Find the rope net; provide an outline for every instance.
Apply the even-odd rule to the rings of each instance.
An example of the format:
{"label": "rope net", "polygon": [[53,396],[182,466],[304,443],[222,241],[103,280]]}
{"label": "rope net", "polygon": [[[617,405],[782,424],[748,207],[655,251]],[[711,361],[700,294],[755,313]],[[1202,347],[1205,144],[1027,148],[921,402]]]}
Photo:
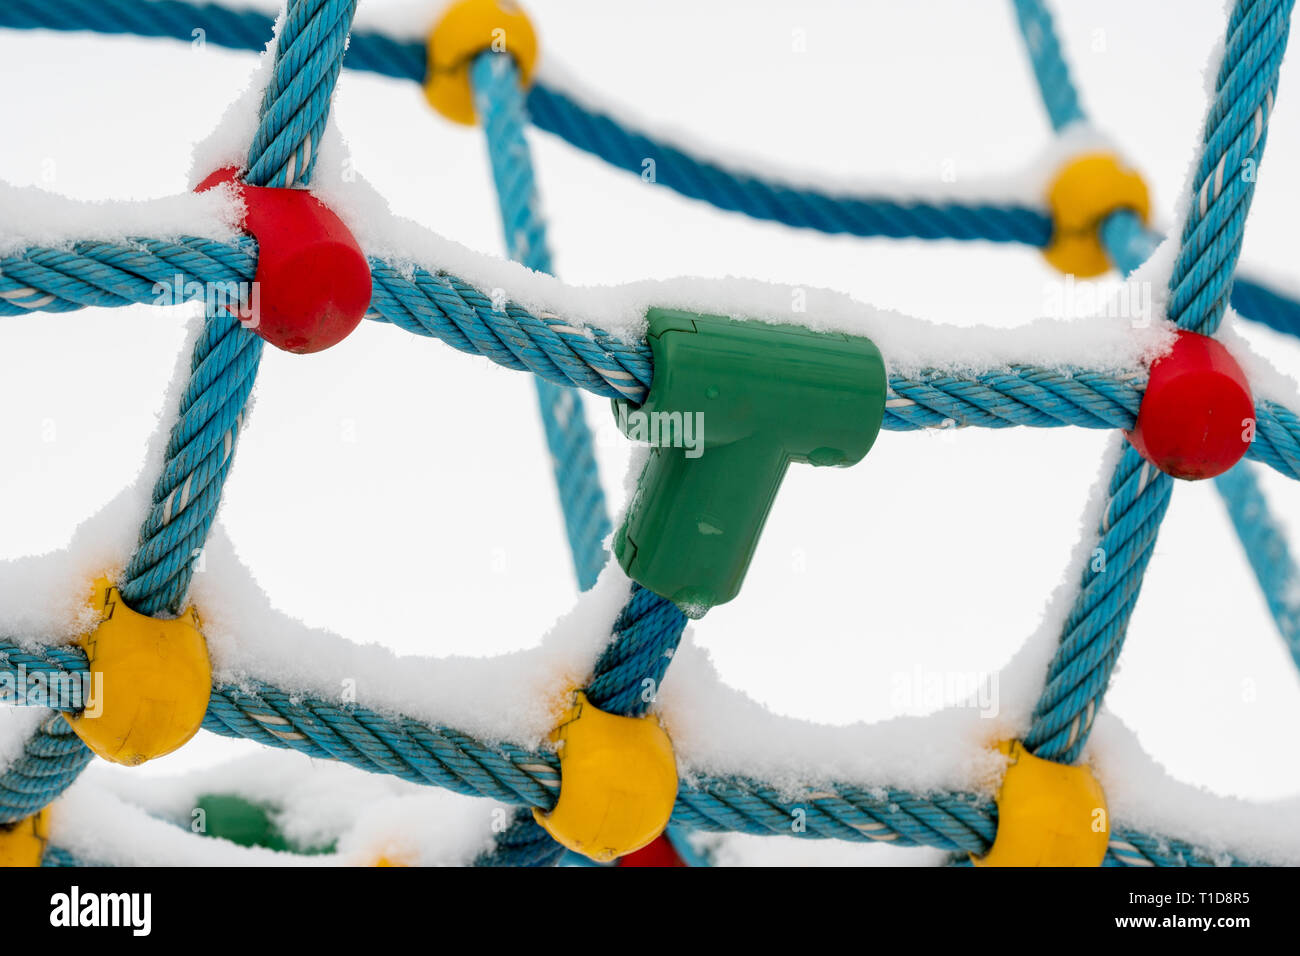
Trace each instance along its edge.
{"label": "rope net", "polygon": [[[482,126],[509,257],[537,272],[554,272],[526,131],[530,123],[633,175],[654,155],[658,183],[720,209],[834,235],[1021,243],[1080,270],[1136,271],[1163,239],[1147,226],[1144,189],[1119,168],[1098,173],[1119,198],[1069,225],[1070,202],[1053,193],[1041,206],[836,194],[728,167],[624,123],[532,73],[531,27],[512,18],[505,43],[486,42],[455,17],[519,18],[512,6],[474,0],[454,4],[426,45],[352,29],[357,0],[290,0],[278,21],[258,11],[168,0],[12,0],[0,7],[0,28],[96,32],[188,41],[197,28],[214,44],[255,51],[274,38],[257,127],[236,183],[249,197],[304,191],[311,181],[342,67],[425,83],[435,107]],[[0,316],[153,303],[160,281],[205,301],[205,316],[136,549],[104,594],[142,620],[172,623],[185,609],[195,562],[213,525],[268,337],[205,295],[213,285],[257,282],[277,249],[249,216],[247,233],[230,242],[195,236],[84,239],[56,247],[30,245],[0,257]],[[1081,364],[1077,368],[1016,364],[965,373],[942,367],[887,371],[880,426],[892,430],[1071,426],[1138,433],[1147,446],[1119,437],[1100,521],[1087,545],[1106,558],[1080,578],[1024,740],[1021,767],[1040,762],[1088,772],[1080,762],[1117,662],[1177,476],[1152,450],[1147,417],[1158,387],[1156,373],[1124,375]],[[654,397],[656,354],[649,340],[628,340],[573,317],[504,300],[456,274],[366,255],[366,317],[533,375],[578,587],[589,590],[608,561],[612,527],[578,390],[637,405]],[[572,841],[559,832],[567,750],[527,750],[375,709],[288,692],[271,682],[213,683],[200,723],[206,730],[516,807],[476,865],[547,866],[574,859]],[[1232,7],[1168,289],[1169,326],[1206,340],[1218,331],[1228,308],[1281,332],[1300,336],[1300,304],[1255,278],[1237,278],[1237,264],[1288,34],[1292,1],[1236,0]],[[959,863],[1005,855],[1023,823],[1005,784],[997,800],[972,792],[911,792],[890,787],[820,781],[798,792],[760,778],[684,774],[655,832],[673,860],[703,864],[685,836],[695,830],[938,847]],[[692,611],[636,581],[583,685],[583,705],[622,721],[654,721],[654,702]],[[87,700],[74,699],[46,712],[0,777],[0,826],[35,818],[61,797],[103,745],[81,734]],[[1216,475],[1219,490],[1287,647],[1300,666],[1300,576],[1251,466],[1243,462]],[[97,672],[96,646],[31,643],[38,634],[0,638],[0,687],[9,703],[43,706],[51,680],[79,688]],[[1041,0],[1012,1],[1049,122],[1059,134],[1088,121],[1049,13]],[[1250,858],[1108,821],[1091,862],[1117,866],[1249,864]],[[1300,479],[1300,420],[1295,409],[1262,397],[1254,402],[1245,457]],[[60,845],[57,831],[39,859],[51,867],[91,863]],[[470,44],[453,81],[441,76],[438,57],[465,37]],[[1068,194],[1071,165],[1053,187]]]}

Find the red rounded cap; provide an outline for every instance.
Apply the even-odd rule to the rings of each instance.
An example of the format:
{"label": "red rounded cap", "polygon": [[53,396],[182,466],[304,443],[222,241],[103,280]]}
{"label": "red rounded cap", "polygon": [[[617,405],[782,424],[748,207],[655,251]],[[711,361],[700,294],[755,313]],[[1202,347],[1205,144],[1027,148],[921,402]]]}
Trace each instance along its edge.
{"label": "red rounded cap", "polygon": [[1130,442],[1149,462],[1173,477],[1191,480],[1210,478],[1226,472],[1245,455],[1254,432],[1255,407],[1248,380],[1238,363],[1221,343],[1204,335],[1180,330],[1172,350],[1153,363],[1134,429],[1127,434]]}
{"label": "red rounded cap", "polygon": [[198,193],[229,182],[243,199],[246,211],[241,227],[258,241],[258,260],[248,314],[240,314],[243,323],[276,348],[295,353],[314,353],[339,343],[358,326],[368,309],[372,291],[368,262],[354,237],[335,213],[305,189],[253,187],[237,179],[238,169],[229,166],[208,176],[194,189]]}
{"label": "red rounded cap", "polygon": [[642,848],[619,858],[616,865],[620,867],[683,867],[687,865],[679,856],[666,835],[662,834]]}

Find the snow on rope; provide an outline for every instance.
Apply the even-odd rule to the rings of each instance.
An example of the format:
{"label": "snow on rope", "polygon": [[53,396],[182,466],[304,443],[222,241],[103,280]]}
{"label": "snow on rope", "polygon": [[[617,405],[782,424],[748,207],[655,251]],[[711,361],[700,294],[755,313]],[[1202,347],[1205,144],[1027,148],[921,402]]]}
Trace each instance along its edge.
{"label": "snow on rope", "polygon": [[[726,210],[829,233],[1010,242],[1046,247],[1054,241],[1052,215],[1023,195],[984,202],[908,195],[832,193],[713,162],[619,122],[580,94],[527,77],[510,56],[484,52],[467,65],[478,118],[485,130],[509,254],[538,273],[552,270],[524,128],[529,121],[622,168],[638,172],[643,157],[656,156],[658,182]],[[617,295],[569,291],[552,280],[526,280],[511,298],[473,276],[388,253],[370,256],[370,317],[535,376],[580,588],[592,586],[606,559],[602,543],[610,528],[586,426],[571,388],[640,403],[654,379],[651,349],[625,313],[597,321]],[[1063,323],[1037,323],[1032,342],[1059,335],[1058,352],[1037,353],[1020,333],[1005,333],[990,354],[959,360],[952,351],[927,362],[906,339],[910,320],[838,307],[807,317],[808,327],[858,333],[857,318],[879,331],[889,369],[883,427],[894,429],[1028,426],[1133,429],[1147,389],[1144,367],[1168,351],[1170,330],[1160,327],[1128,344],[1054,361],[1074,341]],[[1283,331],[1300,332],[1300,306],[1261,284],[1233,282],[1289,27],[1291,0],[1239,0],[1234,5],[1168,283],[1167,317],[1178,330],[1215,335],[1230,303]],[[483,738],[438,723],[285,689],[251,676],[238,682],[216,679],[201,725],[210,731],[549,814],[557,808],[563,776],[556,751]],[[199,291],[207,307],[150,509],[119,584],[122,602],[139,614],[169,621],[185,607],[194,557],[211,530],[260,360],[263,340]],[[1108,563],[1084,570],[1024,741],[1031,754],[1064,764],[1079,761],[1102,703],[1174,483],[1126,443],[1105,493],[1094,542]],[[669,823],[689,829],[789,835],[792,815],[803,814],[806,837],[928,846],[977,858],[991,851],[998,833],[999,805],[977,792],[820,781],[800,786],[738,774],[695,772],[685,766]],[[351,29],[357,0],[291,0],[279,22],[243,178],[250,187],[307,187],[327,131],[330,102],[347,50],[352,67],[423,81],[425,45]],[[156,302],[158,284],[184,289],[253,281],[260,249],[250,236],[172,234],[150,237],[128,232],[50,243],[7,238],[0,264],[0,316]],[[197,22],[212,42],[238,49],[260,49],[273,24],[263,13],[167,0],[17,0],[0,11],[0,27],[71,29],[189,39]],[[582,687],[591,707],[626,720],[647,715],[680,645],[687,618],[675,604],[634,582]],[[0,775],[0,823],[30,817],[65,792],[89,762],[73,701],[60,713],[41,713],[21,752]],[[1239,469],[1218,481],[1280,627],[1294,647],[1294,569],[1271,520],[1248,534],[1249,515],[1268,515],[1250,472]],[[1049,119],[1057,131],[1086,120],[1048,11],[1040,0],[1012,0]],[[81,647],[33,643],[31,634],[0,639],[0,685],[27,688],[14,703],[45,703],[20,676],[40,672],[79,688],[91,669]],[[1247,455],[1300,479],[1300,422],[1285,390],[1263,375]],[[1112,865],[1196,865],[1247,862],[1114,822],[1094,861]],[[1095,226],[1105,257],[1125,274],[1138,270],[1161,240],[1131,208],[1117,208]],[[549,865],[561,854],[532,816],[519,814],[478,864]],[[56,842],[44,859],[49,866],[89,862]],[[959,332],[930,325],[925,332],[960,341]],[[726,303],[726,314],[772,319]]]}

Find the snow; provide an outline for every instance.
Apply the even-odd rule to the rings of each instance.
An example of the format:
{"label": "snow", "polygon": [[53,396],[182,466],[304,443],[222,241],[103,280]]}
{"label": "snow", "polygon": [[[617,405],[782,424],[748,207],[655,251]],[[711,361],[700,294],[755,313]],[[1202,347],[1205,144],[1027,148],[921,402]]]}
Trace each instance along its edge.
{"label": "snow", "polygon": [[638,132],[659,143],[676,148],[737,173],[751,175],[776,183],[840,197],[885,197],[912,201],[988,203],[1043,208],[1046,191],[1064,159],[1082,152],[1119,152],[1118,147],[1107,135],[1085,123],[1075,123],[1046,145],[1032,162],[997,175],[957,177],[949,168],[936,177],[907,179],[865,178],[827,175],[826,171],[787,167],[767,161],[751,152],[734,151],[665,123],[656,123],[639,116],[635,103],[616,102],[604,96],[576,77],[568,67],[549,58],[542,58],[536,73],[537,81],[577,102],[589,111],[615,118],[624,127]]}
{"label": "snow", "polygon": [[[401,713],[484,738],[538,748],[553,724],[565,691],[591,669],[631,585],[615,564],[534,649],[496,658],[401,658],[377,645],[358,646],[336,635],[308,627],[277,612],[235,556],[224,533],[218,529],[207,550],[207,573],[197,576],[193,596],[202,612],[216,679],[236,683],[246,678],[266,679],[288,690],[332,698],[349,689],[362,705],[387,713]],[[689,629],[659,700],[659,712],[673,739],[683,780],[733,773],[765,781],[792,801],[811,788],[834,784],[930,791],[973,790],[992,797],[1003,761],[990,745],[1023,734],[1072,597],[1070,586],[1090,558],[1090,543],[1082,540],[1038,631],[1005,669],[991,676],[996,702],[964,700],[930,715],[835,727],[776,715],[737,689],[726,686]],[[1096,734],[1084,758],[1117,783],[1114,819],[1128,826],[1151,825],[1167,835],[1285,862],[1300,862],[1300,832],[1292,832],[1296,804],[1280,804],[1275,813],[1256,805],[1214,816],[1197,811],[1196,791],[1169,779],[1112,717],[1103,713],[1098,726],[1112,726],[1107,734]],[[244,769],[222,769],[223,788],[259,800],[288,799],[286,786],[302,779],[290,770],[278,777],[267,774],[265,762],[250,762]],[[371,820],[357,844],[372,850],[406,838],[405,823],[428,817],[417,793]],[[1084,524],[1094,528],[1100,519],[1106,481],[1122,446],[1117,441],[1101,468]],[[203,788],[203,782],[163,790],[145,804],[174,810]],[[1151,793],[1186,793],[1182,814],[1166,814]],[[309,839],[322,830],[308,818],[292,831]],[[431,837],[418,852],[427,857],[447,841]],[[120,505],[104,510],[100,522],[130,512]],[[304,807],[322,792],[314,789],[297,799]],[[65,554],[90,554],[75,541]],[[1124,772],[1104,773],[1114,759]]]}
{"label": "snow", "polygon": [[96,788],[90,779],[79,779],[56,804],[51,813],[50,830],[51,842],[82,860],[117,866],[257,866],[324,865],[327,861],[322,857],[300,857],[259,847],[242,847],[224,840],[205,839],[176,824],[146,815],[132,805]]}
{"label": "snow", "polygon": [[[560,695],[598,655],[628,582],[615,568],[575,603],[527,379],[372,324],[335,352],[311,360],[268,354],[221,516],[194,587],[222,679],[273,678],[291,689],[334,697],[350,679],[362,704],[532,746],[540,744]],[[1087,485],[1104,480],[1114,437],[1079,430],[883,436],[865,465],[843,472],[792,468],[742,598],[691,627],[659,698],[686,774],[746,773],[790,790],[822,780],[990,792],[999,766],[987,744],[1025,726],[1086,548],[1073,543],[1097,524],[1097,494],[1079,517]],[[975,370],[1013,361],[1132,370],[1169,340],[1159,324],[1136,330],[1124,319],[1031,322],[1058,284],[1029,250],[817,237],[711,212],[535,136],[539,167],[565,282],[537,276],[497,258],[498,228],[478,136],[423,118],[418,89],[347,73],[313,184],[372,251],[451,271],[531,306],[634,337],[647,303],[868,332],[898,374],[930,365]],[[693,9],[700,31],[672,29],[673,16],[644,18],[638,45],[598,43],[599,5],[536,3],[556,57],[601,80],[601,97],[694,144],[734,143],[773,172],[829,184],[912,182],[921,195],[1004,186],[1030,197],[1043,179],[1007,182],[1026,156],[1052,155],[1008,18],[944,4],[952,28],[907,64],[908,96],[895,96],[899,36],[915,35],[934,9],[768,11],[719,47],[720,13]],[[1089,746],[1117,822],[1274,861],[1298,861],[1296,726],[1300,685],[1208,486],[1186,486],[1170,510],[1118,674]],[[85,582],[129,556],[177,399],[163,372],[187,362],[197,314],[185,307],[23,318],[5,323],[0,398],[7,406],[1,488],[0,631],[38,642],[65,640],[77,631]],[[43,90],[41,112],[18,96],[4,106],[11,126],[29,131],[0,164],[3,247],[135,234],[228,236],[238,212],[223,194],[184,195],[182,147],[198,139],[190,180],[242,155],[258,93],[254,57],[144,41],[3,35],[10,83],[58,65],[68,79]],[[96,765],[70,794],[55,834],[60,845],[121,860],[235,862],[253,858],[131,808],[176,814],[211,780],[281,803],[285,825],[308,841],[331,834],[350,861],[403,850],[426,862],[463,861],[487,844],[491,806],[270,752],[264,762],[216,763],[242,745],[204,736],[176,755],[132,773]],[[1152,180],[1158,220],[1178,222],[1172,203],[1204,105],[1196,84],[1223,17],[1217,2],[1192,5],[1176,25],[1159,6],[1118,2],[1060,11],[1089,107]],[[1300,154],[1300,105],[1285,77],[1247,240],[1246,263],[1285,276],[1296,189],[1279,171]],[[1296,343],[1237,322],[1224,335],[1262,395],[1295,407]],[[882,850],[724,837],[716,850],[723,862],[832,862]],[[109,141],[125,90],[176,126],[164,136],[122,139],[112,161],[91,145]],[[996,712],[910,691],[916,678],[979,674],[996,690]],[[601,402],[588,405],[611,498],[636,474]],[[423,5],[362,3],[358,23],[419,36]],[[792,58],[778,47],[800,23],[832,51],[852,40],[856,55]],[[11,759],[39,712],[0,710],[0,761]],[[1265,473],[1265,489],[1295,534],[1294,486]],[[665,44],[718,80],[701,87],[687,70],[660,70]],[[1169,245],[1132,280],[1162,293]],[[924,171],[955,155],[960,183],[926,182]],[[1160,26],[1169,42],[1160,59],[1130,41]],[[1111,40],[1104,55],[1078,46],[1099,22]],[[791,315],[794,288],[808,290],[808,313]],[[59,158],[55,182],[40,177],[43,156]],[[852,89],[852,107],[813,93]],[[981,78],[954,89],[952,68]],[[54,130],[50,115],[80,118]]]}
{"label": "snow", "polygon": [[[70,792],[73,810],[94,804],[97,809],[91,820],[71,820],[71,814],[61,813],[52,820],[52,838],[58,846],[82,852],[95,861],[124,865],[133,862],[170,865],[184,861],[206,865],[327,865],[372,865],[382,857],[403,865],[465,865],[488,848],[511,809],[492,801],[471,798],[288,752],[261,750],[240,759],[173,778],[147,779],[98,764],[90,767]],[[202,796],[215,793],[235,795],[269,809],[274,825],[291,845],[306,850],[336,845],[333,854],[274,854],[233,846],[223,840],[192,834]],[[114,817],[110,834],[95,833],[104,816],[97,808],[107,806]],[[166,834],[161,846],[154,839]]]}
{"label": "snow", "polygon": [[[497,257],[473,252],[389,211],[385,200],[362,179],[340,176],[344,147],[332,125],[320,145],[316,192],[349,224],[367,252],[408,270],[415,266],[456,274],[490,295],[495,289],[534,312],[559,315],[577,328],[599,328],[627,341],[643,341],[647,309],[661,307],[868,336],[882,349],[891,374],[910,375],[932,368],[969,375],[1018,363],[1062,369],[1081,368],[1132,376],[1172,342],[1168,328],[1158,322],[1136,324],[1119,309],[1105,306],[1101,316],[1078,316],[1069,321],[1045,318],[1011,329],[944,325],[869,306],[835,290],[785,285],[744,278],[647,280],[612,286],[574,286]],[[226,238],[242,213],[233,192],[224,188],[205,194],[150,201],[124,215],[120,224],[110,225],[115,205],[63,222],[58,216],[68,199],[51,195],[47,204],[32,203],[31,216],[12,223],[0,239],[8,248],[71,242],[88,222],[96,239],[123,239],[137,235],[149,209],[157,207],[173,214],[161,232],[145,229],[145,233],[167,238],[185,233],[172,223],[198,226],[194,234]],[[218,145],[232,139],[230,129],[247,130],[246,113],[256,109],[247,95],[228,115],[211,143],[202,145],[190,176],[196,182],[213,169],[243,161],[235,151]],[[40,222],[58,221],[29,238],[28,220]],[[1130,281],[1155,286],[1142,270]]]}
{"label": "snow", "polygon": [[[932,369],[970,376],[1020,363],[1061,370],[1078,369],[1104,371],[1120,378],[1135,376],[1172,345],[1171,327],[1163,320],[1145,321],[1104,299],[1097,314],[1034,320],[1011,330],[978,325],[966,327],[944,325],[869,306],[835,290],[784,285],[734,277],[723,280],[688,277],[627,283],[615,286],[574,286],[500,258],[475,252],[391,213],[386,200],[360,177],[342,176],[347,148],[331,122],[319,151],[318,177],[328,184],[314,189],[352,228],[367,251],[408,270],[415,266],[461,276],[489,295],[498,290],[535,313],[558,314],[574,327],[601,329],[627,341],[643,341],[647,310],[660,307],[867,336],[882,349],[890,375],[912,376]],[[187,194],[139,203],[86,203],[38,190],[6,188],[18,197],[16,214],[0,217],[0,253],[33,245],[60,246],[81,238],[121,241],[133,236],[172,238],[187,234],[229,241],[243,212],[236,195],[224,186],[196,196]],[[207,143],[201,145],[189,178],[196,183],[213,169],[246,161],[240,153],[228,146],[256,127],[246,119],[257,112],[251,85]],[[1251,351],[1248,340],[1227,330],[1222,337],[1249,372],[1256,394],[1297,409],[1300,405],[1296,382]],[[1128,281],[1160,316],[1167,299],[1167,279],[1176,247],[1168,239]],[[1110,301],[1131,301],[1134,297],[1122,288],[1110,294]],[[161,225],[150,225],[155,212]]]}
{"label": "snow", "polygon": [[[386,0],[382,3],[359,3],[353,25],[355,30],[380,33],[398,39],[423,40],[437,21],[441,11],[447,4],[438,0]],[[223,0],[222,6],[232,9],[256,10],[271,15],[279,14],[284,5],[280,0]]]}
{"label": "snow", "polygon": [[170,238],[187,235],[229,242],[237,236],[238,215],[227,198],[215,192],[198,196],[180,195],[144,202],[105,201],[97,202],[77,200],[33,187],[20,187],[0,182],[0,256],[10,255],[28,246],[59,246],[80,239],[110,241],[129,236]]}

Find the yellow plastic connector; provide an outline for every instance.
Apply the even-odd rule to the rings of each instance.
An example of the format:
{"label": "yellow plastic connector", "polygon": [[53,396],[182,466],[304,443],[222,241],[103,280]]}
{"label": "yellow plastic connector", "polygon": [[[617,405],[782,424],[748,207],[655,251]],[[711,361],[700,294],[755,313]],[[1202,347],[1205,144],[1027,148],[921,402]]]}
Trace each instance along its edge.
{"label": "yellow plastic connector", "polygon": [[1043,255],[1060,272],[1083,278],[1104,274],[1112,266],[1100,238],[1100,225],[1110,214],[1122,209],[1132,210],[1145,224],[1148,220],[1150,200],[1146,184],[1138,174],[1122,166],[1116,156],[1105,152],[1076,156],[1062,168],[1050,186],[1047,198],[1053,221],[1053,235]]}
{"label": "yellow plastic connector", "polygon": [[561,845],[603,863],[639,849],[653,841],[666,827],[676,800],[678,780],[671,740],[655,718],[650,716],[637,718],[612,715],[593,706],[581,691],[576,691],[573,706],[550,737],[559,745],[561,788],[556,807],[547,815],[534,808],[534,819]]}
{"label": "yellow plastic connector", "polygon": [[49,808],[44,808],[35,814],[10,824],[0,824],[0,867],[40,867],[48,838]]}
{"label": "yellow plastic connector", "polygon": [[475,125],[476,119],[470,75],[471,64],[478,55],[486,51],[507,52],[514,58],[525,86],[531,82],[538,54],[538,43],[531,21],[518,5],[510,0],[458,0],[447,8],[429,36],[427,45],[428,61],[424,90],[429,103],[445,117],[461,124]]}
{"label": "yellow plastic connector", "polygon": [[173,620],[154,619],[127,608],[117,588],[104,578],[94,584],[94,605],[100,614],[100,623],[76,642],[86,651],[90,666],[94,699],[80,714],[68,716],[71,727],[94,753],[112,762],[134,766],[177,749],[193,737],[201,725],[211,693],[211,664],[196,612],[192,607]]}
{"label": "yellow plastic connector", "polygon": [[1009,764],[997,796],[998,824],[994,845],[983,858],[971,857],[975,866],[1066,867],[1100,867],[1109,843],[1109,815],[1103,790],[1088,767],[1061,764],[1032,756],[1019,741],[1001,742],[998,749],[1009,757]]}

